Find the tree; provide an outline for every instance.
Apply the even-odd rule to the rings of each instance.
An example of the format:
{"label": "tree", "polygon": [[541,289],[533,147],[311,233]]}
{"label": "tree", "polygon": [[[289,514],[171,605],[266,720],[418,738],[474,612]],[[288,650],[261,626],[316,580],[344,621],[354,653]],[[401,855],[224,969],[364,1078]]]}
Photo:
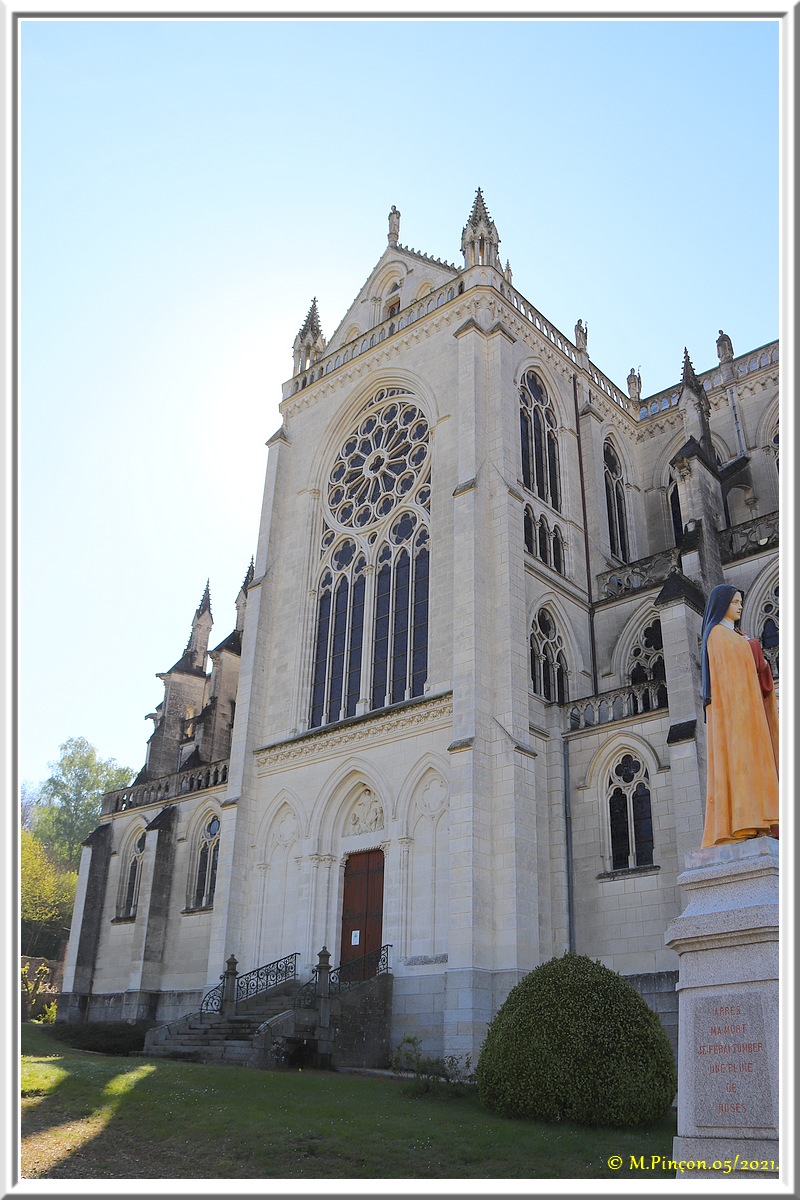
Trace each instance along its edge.
{"label": "tree", "polygon": [[75,871],[79,865],[81,844],[97,825],[101,811],[101,798],[104,793],[127,787],[135,773],[129,768],[119,766],[114,759],[100,759],[95,748],[84,737],[69,739],[59,747],[61,753],[58,761],[49,763],[52,773],[39,790],[35,836],[48,850],[59,865]]}
{"label": "tree", "polygon": [[26,781],[22,783],[20,794],[20,827],[25,830],[32,830],[35,824],[37,806],[39,802],[39,789]]}
{"label": "tree", "polygon": [[29,830],[23,829],[21,833],[20,861],[22,948],[24,954],[51,957],[57,954],[64,930],[69,926],[77,883],[76,871],[60,869],[54,864],[43,845]]}

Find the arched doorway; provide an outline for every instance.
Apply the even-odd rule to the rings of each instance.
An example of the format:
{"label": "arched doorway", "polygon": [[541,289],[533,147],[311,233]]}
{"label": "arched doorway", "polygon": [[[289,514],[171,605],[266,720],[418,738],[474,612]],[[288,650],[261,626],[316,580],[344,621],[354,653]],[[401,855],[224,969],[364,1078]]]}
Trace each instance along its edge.
{"label": "arched doorway", "polygon": [[349,855],[345,863],[343,897],[340,959],[342,978],[369,977],[376,973],[382,940],[382,927],[384,880],[384,853],[380,848]]}

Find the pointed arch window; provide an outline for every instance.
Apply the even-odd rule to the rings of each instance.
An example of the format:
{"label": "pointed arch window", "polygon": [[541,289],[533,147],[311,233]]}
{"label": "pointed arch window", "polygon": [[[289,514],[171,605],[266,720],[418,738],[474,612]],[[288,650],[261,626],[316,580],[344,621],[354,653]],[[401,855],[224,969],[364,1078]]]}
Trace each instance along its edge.
{"label": "pointed arch window", "polygon": [[779,419],[776,419],[770,437],[768,449],[775,461],[776,471],[779,471]]}
{"label": "pointed arch window", "polygon": [[136,914],[146,840],[146,833],[143,829],[130,841],[128,851],[123,861],[123,868],[121,874],[116,915],[119,920],[129,920],[135,918]]}
{"label": "pointed arch window", "polygon": [[668,703],[662,633],[660,618],[656,618],[647,623],[640,631],[630,653],[628,665],[628,677],[633,690],[631,698],[631,714],[636,714],[658,710],[666,707]]}
{"label": "pointed arch window", "polygon": [[667,493],[672,529],[674,546],[679,547],[683,540],[683,521],[680,503],[678,484],[671,470]]}
{"label": "pointed arch window", "polygon": [[606,441],[603,448],[604,468],[604,481],[610,544],[612,554],[623,561],[629,562],[629,545],[625,498],[625,489],[622,469],[617,455],[611,443]]}
{"label": "pointed arch window", "polygon": [[543,516],[537,519],[530,505],[525,505],[523,518],[524,526],[523,530],[525,551],[536,557],[562,575],[566,575],[565,542],[560,528],[555,525],[551,531],[546,518]]}
{"label": "pointed arch window", "polygon": [[381,388],[362,410],[358,425],[344,441],[329,476],[326,499],[328,514],[322,536],[309,724],[316,727],[423,694],[427,673],[430,484],[429,427],[413,396],[399,388]]}
{"label": "pointed arch window", "polygon": [[568,699],[567,678],[568,673],[563,648],[563,641],[557,629],[556,624],[548,608],[542,607],[534,620],[530,637],[531,676],[534,693],[549,701],[560,703],[566,703]]}
{"label": "pointed arch window", "polygon": [[617,870],[653,866],[654,846],[649,773],[640,760],[626,752],[609,773],[606,785],[606,800],[609,826],[611,870]]}
{"label": "pointed arch window", "polygon": [[559,453],[556,416],[552,403],[541,381],[534,371],[527,371],[519,391],[522,480],[524,486],[559,512],[561,505],[561,495]]}
{"label": "pointed arch window", "polygon": [[765,600],[761,606],[757,620],[757,625],[759,629],[759,638],[765,658],[769,663],[774,680],[779,678],[779,584],[777,580],[770,590]]}
{"label": "pointed arch window", "polygon": [[217,875],[220,839],[220,819],[214,814],[204,824],[200,832],[193,857],[194,866],[191,875],[187,909],[210,908],[213,904]]}

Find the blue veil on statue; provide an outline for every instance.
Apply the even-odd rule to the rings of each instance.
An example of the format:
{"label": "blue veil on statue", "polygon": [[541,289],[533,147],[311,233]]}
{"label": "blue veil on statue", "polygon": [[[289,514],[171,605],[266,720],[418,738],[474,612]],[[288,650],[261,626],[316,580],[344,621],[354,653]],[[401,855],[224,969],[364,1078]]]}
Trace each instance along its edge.
{"label": "blue veil on statue", "polygon": [[711,630],[723,620],[734,596],[737,592],[744,598],[743,588],[729,584],[722,584],[714,587],[711,592],[707,601],[703,617],[701,650],[702,660],[702,689],[704,722],[706,718],[705,710],[711,699],[711,690],[707,643]]}

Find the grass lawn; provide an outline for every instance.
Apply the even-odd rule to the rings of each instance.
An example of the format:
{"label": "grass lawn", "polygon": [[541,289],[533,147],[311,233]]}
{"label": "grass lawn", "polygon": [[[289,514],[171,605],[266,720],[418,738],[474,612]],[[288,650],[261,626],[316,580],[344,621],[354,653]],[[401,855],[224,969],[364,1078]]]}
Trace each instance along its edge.
{"label": "grass lawn", "polygon": [[[236,1067],[215,1067],[158,1059],[113,1057],[75,1050],[50,1037],[43,1028],[26,1024],[22,1034],[22,1131],[21,1174],[24,1179],[192,1179],[365,1179],[498,1179],[671,1178],[667,1172],[630,1169],[630,1155],[671,1158],[674,1114],[649,1129],[619,1131],[501,1119],[484,1108],[474,1094],[414,1096],[406,1082],[392,1078],[318,1072],[269,1072]],[[606,1165],[609,1155],[621,1155],[624,1167],[615,1172]]]}

